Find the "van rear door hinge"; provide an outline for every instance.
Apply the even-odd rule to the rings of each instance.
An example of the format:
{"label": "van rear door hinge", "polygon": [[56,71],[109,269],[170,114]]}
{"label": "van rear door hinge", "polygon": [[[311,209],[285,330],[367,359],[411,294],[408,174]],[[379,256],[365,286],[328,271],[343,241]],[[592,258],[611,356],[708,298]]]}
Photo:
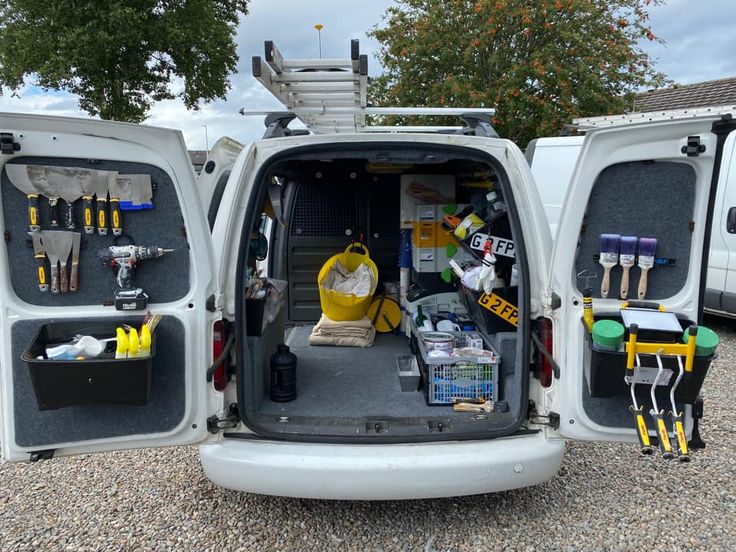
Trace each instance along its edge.
{"label": "van rear door hinge", "polygon": [[560,308],[562,303],[560,296],[553,291],[549,290],[544,292],[542,298],[544,307],[552,311],[556,310]]}
{"label": "van rear door hinge", "polygon": [[539,414],[534,401],[529,401],[528,412],[528,418],[531,423],[541,425],[545,425],[549,426],[553,429],[558,429],[560,425],[560,416],[557,412],[550,411],[545,415]]}
{"label": "van rear door hinge", "polygon": [[222,311],[224,302],[222,292],[218,291],[208,297],[206,301],[206,308],[209,312],[213,312]]}
{"label": "van rear door hinge", "polygon": [[230,403],[226,416],[220,417],[213,415],[207,419],[207,428],[210,433],[215,434],[222,430],[235,428],[240,422],[240,418],[237,405],[236,403]]}
{"label": "van rear door hinge", "polygon": [[20,151],[21,147],[19,143],[15,142],[13,134],[9,132],[2,132],[0,135],[0,154],[7,155],[13,155],[15,152]]}
{"label": "van rear door hinge", "polygon": [[50,460],[54,457],[55,453],[55,449],[48,449],[44,450],[35,451],[31,452],[29,460],[31,463],[35,463],[41,460]]}

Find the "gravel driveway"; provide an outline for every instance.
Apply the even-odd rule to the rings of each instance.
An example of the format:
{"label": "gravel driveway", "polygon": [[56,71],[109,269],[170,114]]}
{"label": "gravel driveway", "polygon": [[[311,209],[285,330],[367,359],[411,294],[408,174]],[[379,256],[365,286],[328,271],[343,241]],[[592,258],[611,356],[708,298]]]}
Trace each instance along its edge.
{"label": "gravel driveway", "polygon": [[407,502],[373,503],[328,502],[265,497],[227,491],[214,486],[204,477],[194,448],[125,452],[58,460],[36,464],[0,465],[0,550],[184,549],[209,550],[259,549],[276,550],[570,550],[685,549],[732,550],[736,545],[736,415],[733,405],[736,400],[736,323],[712,318],[705,321],[723,337],[720,355],[705,384],[706,416],[701,427],[708,449],[696,453],[694,461],[686,465],[638,456],[636,445],[570,444],[560,474],[547,484],[529,489],[477,497]]}

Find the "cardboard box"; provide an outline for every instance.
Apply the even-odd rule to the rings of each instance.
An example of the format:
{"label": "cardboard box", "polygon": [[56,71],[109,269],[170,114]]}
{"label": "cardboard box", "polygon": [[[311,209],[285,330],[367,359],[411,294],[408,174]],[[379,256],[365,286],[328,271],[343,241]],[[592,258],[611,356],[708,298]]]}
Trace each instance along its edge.
{"label": "cardboard box", "polygon": [[455,177],[451,175],[434,175],[406,174],[401,176],[400,221],[402,228],[413,228],[413,224],[416,219],[416,209],[418,205],[444,205],[454,203],[455,195]]}

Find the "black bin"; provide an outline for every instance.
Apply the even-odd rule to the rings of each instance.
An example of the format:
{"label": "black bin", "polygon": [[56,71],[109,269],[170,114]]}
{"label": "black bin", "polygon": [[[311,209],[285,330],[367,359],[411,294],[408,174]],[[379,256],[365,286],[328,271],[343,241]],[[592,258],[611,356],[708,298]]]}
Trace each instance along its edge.
{"label": "black bin", "polygon": [[117,321],[110,324],[94,324],[79,322],[52,323],[41,326],[34,339],[22,355],[22,359],[28,366],[31,380],[39,410],[49,410],[72,406],[100,403],[146,405],[149,399],[152,363],[156,353],[156,333],[152,333],[151,354],[145,358],[115,359],[115,342],[110,342],[105,352],[96,358],[85,360],[52,360],[45,358],[45,345],[67,341],[76,334],[91,335],[97,338],[107,338],[115,335],[115,329],[125,323],[138,328],[142,319]]}
{"label": "black bin", "polygon": [[[630,395],[630,387],[624,380],[626,370],[627,354],[623,351],[614,352],[601,349],[593,342],[590,333],[585,331],[587,349],[585,362],[589,364],[587,375],[589,389],[591,397],[609,397]],[[686,404],[694,403],[699,394],[710,365],[715,355],[708,356],[695,356],[692,374],[683,376],[675,392],[675,402]],[[673,370],[669,385],[657,387],[656,395],[660,405],[669,405],[669,391],[679,372],[679,367],[676,357],[661,355],[663,368]],[[657,368],[656,355],[639,354],[642,366]],[[651,386],[644,384],[636,384],[635,389],[636,395],[646,399],[649,395]],[[681,318],[680,322],[684,330],[692,323]],[[609,319],[614,319],[621,322],[620,317],[605,317]],[[628,332],[625,332],[625,341],[628,340]],[[604,317],[596,317],[597,321]]]}

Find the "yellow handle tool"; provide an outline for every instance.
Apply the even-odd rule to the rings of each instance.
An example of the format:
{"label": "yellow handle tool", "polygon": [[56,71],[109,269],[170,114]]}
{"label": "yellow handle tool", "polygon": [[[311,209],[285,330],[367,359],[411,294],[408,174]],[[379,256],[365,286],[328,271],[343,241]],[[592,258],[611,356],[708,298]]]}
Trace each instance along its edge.
{"label": "yellow handle tool", "polygon": [[642,407],[629,406],[630,409],[634,415],[636,420],[637,438],[638,436],[642,454],[649,455],[653,453],[647,427],[645,421]]}
{"label": "yellow handle tool", "polygon": [[689,328],[689,332],[687,346],[687,350],[685,366],[685,375],[691,375],[693,371],[694,360],[695,358],[696,344],[698,329],[697,325],[691,325]]}
{"label": "yellow handle tool", "polygon": [[633,377],[634,373],[635,363],[636,349],[638,326],[637,324],[631,324],[629,327],[629,339],[627,349],[627,353],[626,376]]}
{"label": "yellow handle tool", "polygon": [[660,450],[664,459],[671,459],[674,455],[673,453],[670,439],[663,415],[663,411],[660,412],[652,413],[652,416],[655,420]]}
{"label": "yellow handle tool", "polygon": [[690,460],[688,444],[684,429],[683,418],[681,413],[676,414],[672,413],[673,425],[676,439],[678,458],[681,462],[687,462]]}

